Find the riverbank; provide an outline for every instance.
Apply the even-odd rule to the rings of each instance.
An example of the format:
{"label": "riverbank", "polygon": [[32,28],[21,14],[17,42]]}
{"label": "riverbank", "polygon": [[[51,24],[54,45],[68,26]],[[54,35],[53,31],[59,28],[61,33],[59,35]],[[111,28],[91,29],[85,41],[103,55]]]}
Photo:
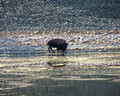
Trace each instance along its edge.
{"label": "riverbank", "polygon": [[91,33],[89,32],[85,34],[79,33],[67,32],[62,34],[58,34],[54,32],[50,32],[49,34],[44,34],[44,31],[43,33],[35,32],[22,33],[20,32],[13,33],[7,32],[1,32],[0,35],[0,53],[6,53],[13,52],[13,51],[18,53],[29,52],[29,53],[42,50],[47,50],[47,42],[52,39],[55,38],[61,38],[66,40],[69,45],[68,46],[68,50],[77,50],[85,52],[87,51],[92,52],[98,52],[115,51],[120,51],[120,35],[119,33],[120,31],[117,31],[115,34],[115,31],[105,31],[104,34],[97,34]]}

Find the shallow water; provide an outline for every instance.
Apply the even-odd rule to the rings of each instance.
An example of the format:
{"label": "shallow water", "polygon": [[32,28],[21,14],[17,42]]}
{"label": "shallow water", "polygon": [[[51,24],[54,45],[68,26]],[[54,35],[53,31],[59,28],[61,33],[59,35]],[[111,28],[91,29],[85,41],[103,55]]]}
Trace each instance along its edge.
{"label": "shallow water", "polygon": [[7,96],[5,95],[12,96],[81,96],[119,96],[120,94],[119,89],[120,91],[120,52],[82,52],[78,50],[74,51],[69,51],[65,53],[49,53],[46,51],[41,52],[37,53],[27,54],[29,53],[23,54],[0,54],[0,90],[1,96]]}

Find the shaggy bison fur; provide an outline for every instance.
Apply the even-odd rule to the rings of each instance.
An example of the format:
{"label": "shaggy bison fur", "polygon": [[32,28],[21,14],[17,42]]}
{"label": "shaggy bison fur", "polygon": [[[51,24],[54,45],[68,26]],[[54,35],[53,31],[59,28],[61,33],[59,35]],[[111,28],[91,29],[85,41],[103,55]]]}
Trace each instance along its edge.
{"label": "shaggy bison fur", "polygon": [[59,50],[62,50],[63,53],[67,48],[67,44],[68,45],[65,40],[61,39],[53,39],[49,41],[48,41],[47,45],[49,46],[48,49],[50,53],[51,51],[54,52],[52,49],[52,47],[55,48],[57,48],[57,52],[59,52]]}

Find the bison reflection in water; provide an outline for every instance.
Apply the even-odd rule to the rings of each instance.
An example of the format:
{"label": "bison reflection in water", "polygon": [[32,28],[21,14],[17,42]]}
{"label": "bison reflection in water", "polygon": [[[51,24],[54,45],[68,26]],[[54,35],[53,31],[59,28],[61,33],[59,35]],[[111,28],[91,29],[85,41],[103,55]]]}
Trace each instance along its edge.
{"label": "bison reflection in water", "polygon": [[50,55],[49,60],[47,63],[50,67],[65,67],[68,62],[65,56],[51,56]]}
{"label": "bison reflection in water", "polygon": [[61,49],[63,53],[67,48],[67,44],[68,45],[65,40],[61,39],[53,39],[49,41],[48,41],[47,45],[49,46],[48,49],[50,53],[51,51],[54,52],[52,49],[52,47],[55,48],[57,48],[57,52],[59,52]]}

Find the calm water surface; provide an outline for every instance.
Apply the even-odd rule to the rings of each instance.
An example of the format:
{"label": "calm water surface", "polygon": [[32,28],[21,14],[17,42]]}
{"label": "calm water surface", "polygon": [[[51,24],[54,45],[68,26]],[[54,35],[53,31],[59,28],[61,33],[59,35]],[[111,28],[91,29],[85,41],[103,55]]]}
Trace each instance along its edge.
{"label": "calm water surface", "polygon": [[120,96],[120,53],[118,52],[82,52],[76,51],[78,52],[70,52],[62,54],[54,53],[47,53],[47,54],[43,52],[42,54],[38,53],[39,54],[1,54],[0,57],[0,96]]}

